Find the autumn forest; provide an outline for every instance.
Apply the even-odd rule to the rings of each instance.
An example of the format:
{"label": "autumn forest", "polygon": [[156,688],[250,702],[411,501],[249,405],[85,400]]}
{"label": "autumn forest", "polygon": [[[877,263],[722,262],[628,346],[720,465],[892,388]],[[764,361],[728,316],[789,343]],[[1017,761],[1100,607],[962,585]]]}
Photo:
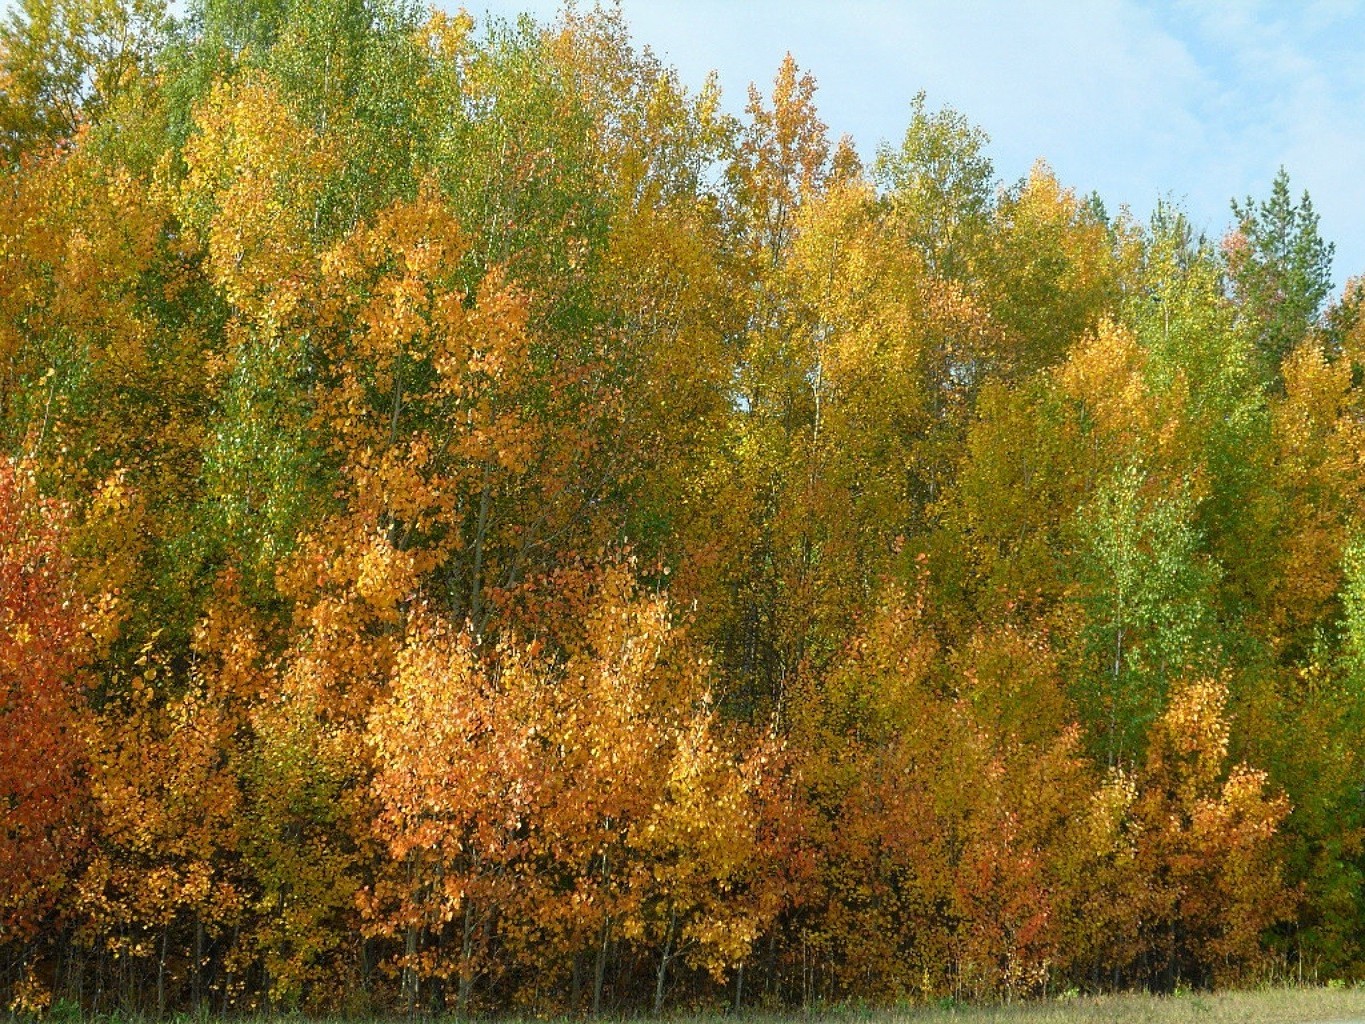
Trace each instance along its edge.
{"label": "autumn forest", "polygon": [[18,0],[0,31],[0,1002],[16,1011],[605,1014],[1236,985],[1365,975],[1365,284],[1334,291],[1316,214],[1284,173],[1230,207],[1226,234],[1205,238],[1173,203],[1142,222],[1062,183],[1042,161],[1016,183],[998,180],[983,132],[956,110],[907,96],[904,138],[864,154],[820,120],[816,80],[789,57],[732,117],[713,84],[690,92],[611,9],[486,24],[399,0],[193,0],[173,20],[162,0]]}

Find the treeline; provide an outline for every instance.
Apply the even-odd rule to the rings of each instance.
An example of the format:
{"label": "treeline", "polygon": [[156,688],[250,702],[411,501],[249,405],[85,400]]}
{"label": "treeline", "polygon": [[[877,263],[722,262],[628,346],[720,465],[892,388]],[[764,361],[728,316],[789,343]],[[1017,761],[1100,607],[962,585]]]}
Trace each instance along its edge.
{"label": "treeline", "polygon": [[1041,163],[1021,182],[999,184],[978,128],[916,97],[902,142],[862,156],[819,121],[813,80],[788,59],[738,120],[724,113],[713,83],[692,94],[607,11],[489,26],[387,0],[197,0],[177,23],[157,0],[21,0],[0,35],[0,998],[19,1010],[585,1013],[1240,983],[1269,976],[1359,978],[1365,971],[1365,533],[1365,336],[1358,288],[1330,299],[1330,249],[1283,174],[1212,243],[1167,204],[1145,225],[1074,193]]}

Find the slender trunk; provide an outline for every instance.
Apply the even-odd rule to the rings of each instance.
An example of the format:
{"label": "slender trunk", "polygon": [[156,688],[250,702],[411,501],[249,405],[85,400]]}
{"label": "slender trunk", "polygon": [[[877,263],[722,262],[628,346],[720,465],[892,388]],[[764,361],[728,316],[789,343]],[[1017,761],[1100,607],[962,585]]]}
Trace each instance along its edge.
{"label": "slender trunk", "polygon": [[418,926],[409,924],[405,934],[405,957],[402,986],[405,1011],[411,1017],[415,1012],[418,995],[418,983],[416,965],[416,956],[418,944]]}
{"label": "slender trunk", "polygon": [[676,910],[670,909],[669,921],[665,934],[663,948],[656,976],[653,1010],[655,1016],[661,1015],[665,994],[667,969],[672,956],[672,950],[674,934],[676,923]]}
{"label": "slender trunk", "polygon": [[458,1019],[465,1020],[473,982],[473,943],[476,921],[472,900],[465,899],[465,905],[461,944],[461,961],[458,985],[456,1014]]}
{"label": "slender trunk", "polygon": [[601,939],[597,950],[595,968],[591,1015],[596,1018],[600,1013],[607,958],[609,948],[611,919],[609,914],[604,920],[601,935]]}
{"label": "slender trunk", "polygon": [[78,1006],[84,1006],[84,983],[86,974],[87,958],[83,949],[76,947],[75,952],[76,957],[75,966],[75,981],[74,985],[75,1001]]}
{"label": "slender trunk", "polygon": [[164,1016],[166,1003],[165,980],[169,926],[163,926],[161,946],[158,964],[157,983],[157,995],[158,1017]]}
{"label": "slender trunk", "polygon": [[205,938],[202,915],[196,910],[195,919],[195,942],[194,965],[192,975],[192,999],[196,1015],[202,1015],[202,970]]}
{"label": "slender trunk", "polygon": [[575,953],[572,961],[570,998],[569,1007],[571,1013],[576,1012],[581,998],[582,990],[583,957],[581,953]]}
{"label": "slender trunk", "polygon": [[806,937],[803,933],[801,950],[802,954],[802,998],[801,1003],[803,1011],[808,1011],[810,1007],[810,977],[811,971],[809,963],[809,951]]}
{"label": "slender trunk", "polygon": [[479,621],[482,609],[482,583],[481,579],[485,540],[489,513],[490,495],[489,483],[491,470],[485,463],[482,480],[478,523],[475,538],[471,579],[470,610],[470,621],[478,634],[482,631]]}
{"label": "slender trunk", "polygon": [[[401,347],[395,358],[393,391],[391,401],[389,447],[394,447],[398,442],[400,414],[402,406],[404,355]],[[388,520],[386,531],[390,546],[396,548],[403,546],[400,540],[398,519],[391,513],[386,513]]]}
{"label": "slender trunk", "polygon": [[[596,959],[592,1008],[592,1016],[596,1017],[600,1014],[602,993],[604,983],[610,939],[610,932],[612,921],[611,914],[607,913],[604,918],[600,942]],[[601,880],[601,890],[604,901],[607,895],[607,887],[610,869],[609,860],[609,849],[604,849],[602,855]],[[605,823],[609,830],[613,827],[610,815]]]}
{"label": "slender trunk", "polygon": [[54,984],[54,989],[64,992],[66,998],[73,1000],[77,1006],[83,1006],[84,956],[78,943],[74,941],[70,930],[63,933],[62,946],[64,950],[65,967],[64,974],[60,988]]}
{"label": "slender trunk", "polygon": [[744,963],[742,962],[738,965],[736,977],[736,988],[734,1004],[734,1011],[737,1015],[742,1008],[743,998],[744,968]]}
{"label": "slender trunk", "polygon": [[814,419],[812,437],[812,462],[810,472],[811,483],[814,484],[817,473],[816,461],[818,457],[816,453],[819,444],[822,424],[822,402],[823,366],[817,355],[814,379],[812,383],[812,389],[814,405]]}
{"label": "slender trunk", "polygon": [[1110,720],[1108,750],[1109,767],[1113,768],[1117,762],[1118,752],[1116,748],[1118,709],[1123,652],[1124,629],[1121,622],[1117,630],[1112,675],[1112,684],[1109,702]]}
{"label": "slender trunk", "polygon": [[[137,1000],[137,986],[134,971],[134,961],[139,958],[124,955],[121,959],[123,966],[123,1000],[124,1006],[129,1013],[133,1013],[138,1009]],[[125,937],[131,941],[131,936],[128,929],[125,929]]]}
{"label": "slender trunk", "polygon": [[[226,1017],[229,1009],[229,1000],[235,979],[233,969],[229,966],[222,991],[221,1008],[220,1016]],[[226,959],[228,963],[232,963],[231,951],[235,951],[240,937],[240,925],[234,925],[232,943],[229,948],[229,955]]]}
{"label": "slender trunk", "polygon": [[399,421],[402,403],[402,392],[404,363],[403,352],[400,348],[395,360],[394,377],[394,388],[391,401],[390,424],[390,446],[397,444]]}
{"label": "slender trunk", "polygon": [[775,920],[770,931],[766,964],[765,992],[768,996],[778,993],[777,972],[777,924]]}
{"label": "slender trunk", "polygon": [[54,371],[49,370],[49,387],[41,427],[30,454],[30,459],[36,459],[43,445],[49,425],[51,408],[56,388],[56,377]]}
{"label": "slender trunk", "polygon": [[52,985],[52,993],[54,997],[69,997],[70,981],[73,971],[72,948],[67,934],[64,929],[54,943],[56,951],[54,962],[54,969]]}
{"label": "slender trunk", "polygon": [[107,954],[105,946],[101,944],[97,953],[95,968],[95,992],[91,1006],[92,1014],[98,1014],[102,1006],[104,993],[104,984],[107,973]]}

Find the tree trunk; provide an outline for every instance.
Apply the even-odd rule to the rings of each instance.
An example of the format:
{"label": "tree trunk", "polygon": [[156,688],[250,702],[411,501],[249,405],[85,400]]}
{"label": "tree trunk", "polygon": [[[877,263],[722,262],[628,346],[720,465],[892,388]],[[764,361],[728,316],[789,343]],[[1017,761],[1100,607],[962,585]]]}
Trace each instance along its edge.
{"label": "tree trunk", "polygon": [[415,961],[418,944],[418,929],[416,925],[409,925],[405,934],[405,959],[402,977],[402,989],[405,1011],[410,1016],[415,1013],[418,995],[418,981]]}
{"label": "tree trunk", "polygon": [[581,953],[575,953],[572,962],[569,1008],[571,1014],[577,1012],[582,993],[583,957]]}
{"label": "tree trunk", "polygon": [[166,1003],[165,979],[168,941],[169,925],[163,925],[163,930],[160,953],[158,962],[157,985],[157,993],[158,1017],[164,1016]]}
{"label": "tree trunk", "polygon": [[491,469],[485,464],[481,485],[480,505],[474,545],[471,578],[471,590],[469,602],[470,612],[470,622],[477,635],[482,633],[483,624],[480,620],[482,609],[482,578],[484,551],[489,515]]}
{"label": "tree trunk", "polygon": [[596,957],[591,1015],[596,1018],[600,1013],[602,993],[605,976],[607,956],[609,946],[611,918],[608,914],[603,923],[600,942]]}
{"label": "tree trunk", "polygon": [[473,982],[473,939],[476,921],[474,912],[473,901],[466,898],[465,903],[461,942],[461,960],[458,984],[456,1016],[459,1020],[465,1019]]}
{"label": "tree trunk", "polygon": [[202,1015],[203,981],[203,964],[205,935],[201,913],[196,910],[195,919],[195,941],[194,968],[192,974],[192,999],[196,1015]]}
{"label": "tree trunk", "polygon": [[663,948],[656,976],[653,1010],[654,1015],[658,1016],[662,1012],[665,994],[667,969],[673,954],[672,948],[676,921],[676,910],[670,909],[669,921],[665,934]]}

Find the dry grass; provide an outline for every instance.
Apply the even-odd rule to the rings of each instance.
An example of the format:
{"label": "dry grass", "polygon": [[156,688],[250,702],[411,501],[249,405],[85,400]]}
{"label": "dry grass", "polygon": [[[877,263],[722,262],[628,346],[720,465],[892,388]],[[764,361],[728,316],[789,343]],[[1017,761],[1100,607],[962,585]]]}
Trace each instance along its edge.
{"label": "dry grass", "polygon": [[[962,1005],[865,1012],[847,1011],[786,1018],[793,1024],[806,1019],[815,1024],[1018,1024],[1309,1024],[1313,1022],[1365,1024],[1365,988],[1285,988],[1243,992],[1195,993],[1171,996],[1119,995],[1096,997],[1066,997],[1052,1000],[999,1005]],[[755,1018],[745,1024],[759,1024],[762,1018]]]}
{"label": "dry grass", "polygon": [[[1008,1004],[969,1004],[879,1009],[839,1008],[811,1013],[720,1015],[668,1015],[664,1024],[1365,1024],[1365,988],[1361,987],[1301,987],[1157,996],[1139,994],[1065,997]],[[238,1024],[404,1024],[409,1018],[283,1017],[241,1017]],[[119,1015],[87,1018],[88,1024],[154,1024],[153,1018]],[[221,1018],[180,1016],[166,1018],[174,1024],[221,1024]],[[37,1023],[0,1011],[0,1024]],[[615,1024],[646,1024],[659,1018],[615,1018]],[[502,1024],[531,1024],[516,1018],[492,1018]],[[421,1018],[437,1024],[455,1024],[455,1018]],[[582,1018],[572,1018],[572,1024],[582,1024]]]}

